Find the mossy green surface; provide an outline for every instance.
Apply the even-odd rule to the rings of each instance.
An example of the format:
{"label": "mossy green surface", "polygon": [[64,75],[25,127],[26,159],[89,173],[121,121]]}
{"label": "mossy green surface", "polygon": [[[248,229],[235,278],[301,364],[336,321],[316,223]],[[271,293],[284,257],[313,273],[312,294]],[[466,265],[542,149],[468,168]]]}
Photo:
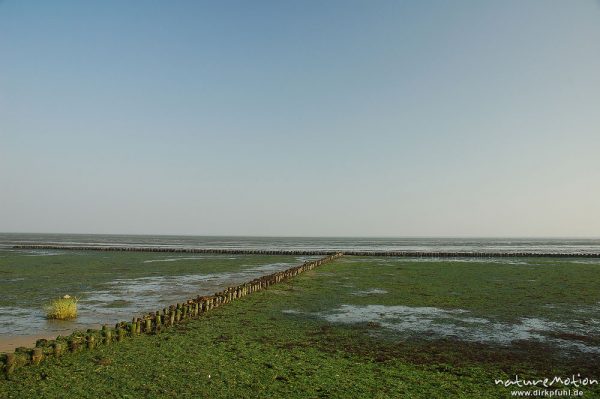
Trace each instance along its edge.
{"label": "mossy green surface", "polygon": [[[495,398],[510,397],[510,389],[494,385],[495,378],[509,379],[518,373],[522,378],[536,378],[580,372],[583,376],[599,378],[600,364],[596,356],[561,351],[543,343],[521,342],[506,346],[432,337],[408,337],[375,324],[330,323],[323,317],[343,305],[365,306],[370,305],[428,307],[469,310],[474,315],[509,323],[524,317],[542,317],[552,320],[571,320],[576,317],[595,318],[600,297],[599,264],[551,259],[527,259],[521,264],[458,261],[446,262],[346,257],[295,278],[216,309],[194,320],[157,335],[132,338],[124,342],[65,356],[18,370],[8,381],[0,381],[0,397],[13,398],[139,398]],[[600,390],[596,387],[582,389],[586,398],[600,397]],[[569,313],[567,309],[588,309],[589,314]],[[377,288],[386,293],[357,295]],[[536,291],[528,280],[535,280]]]}
{"label": "mossy green surface", "polygon": [[158,276],[183,276],[200,273],[206,274],[234,272],[270,263],[299,263],[296,256],[227,255],[129,252],[72,251],[0,250],[0,306],[38,307],[52,299],[68,294],[85,300],[85,292],[106,289],[106,284],[116,280],[134,279]]}

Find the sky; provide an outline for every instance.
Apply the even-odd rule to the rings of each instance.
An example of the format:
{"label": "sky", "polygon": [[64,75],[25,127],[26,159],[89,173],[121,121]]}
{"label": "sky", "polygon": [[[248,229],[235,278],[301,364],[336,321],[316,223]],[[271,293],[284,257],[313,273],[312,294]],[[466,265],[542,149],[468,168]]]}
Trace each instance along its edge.
{"label": "sky", "polygon": [[4,0],[0,2],[0,232],[16,232],[303,236],[482,236],[600,237],[600,2],[592,0],[424,1],[101,1],[28,1]]}

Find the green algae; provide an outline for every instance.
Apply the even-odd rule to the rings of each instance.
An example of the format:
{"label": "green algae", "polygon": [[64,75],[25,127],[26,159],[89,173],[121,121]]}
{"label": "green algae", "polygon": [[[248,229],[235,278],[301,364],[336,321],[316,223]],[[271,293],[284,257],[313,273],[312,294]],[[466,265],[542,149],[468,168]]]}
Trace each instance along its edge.
{"label": "green algae", "polygon": [[[600,295],[600,277],[597,264],[560,260],[531,258],[519,263],[487,262],[357,258],[346,257],[217,309],[199,318],[156,335],[136,337],[121,343],[72,354],[19,370],[7,381],[0,381],[0,397],[14,398],[35,397],[105,397],[310,398],[449,398],[508,398],[511,390],[494,385],[494,379],[518,375],[535,378],[576,373],[595,378],[600,365],[596,356],[561,349],[542,342],[514,342],[507,346],[440,337],[406,336],[376,323],[332,323],[323,316],[342,306],[386,306],[429,307],[445,310],[461,309],[473,315],[504,323],[514,322],[524,317],[542,318],[564,323],[595,318]],[[598,387],[584,389],[585,397],[600,397]],[[543,289],[533,290],[530,279]]]}

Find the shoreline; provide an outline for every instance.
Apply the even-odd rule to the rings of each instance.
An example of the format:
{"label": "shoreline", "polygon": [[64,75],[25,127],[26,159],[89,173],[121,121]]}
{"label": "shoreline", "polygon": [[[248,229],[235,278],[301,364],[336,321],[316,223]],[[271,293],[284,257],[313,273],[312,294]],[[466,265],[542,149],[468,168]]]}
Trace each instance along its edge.
{"label": "shoreline", "polygon": [[[68,336],[76,331],[81,331],[77,329],[66,329],[49,332],[45,332],[41,331],[37,334],[19,335],[8,335],[0,336],[0,354],[5,353],[14,352],[16,348],[23,347],[30,348],[35,347],[37,340],[41,339],[54,340],[60,336]],[[96,323],[91,323],[93,324],[86,325],[84,330],[91,329],[98,329],[102,327],[102,324]]]}
{"label": "shoreline", "polygon": [[71,330],[66,330],[59,333],[52,333],[44,334],[42,333],[34,335],[20,335],[4,336],[0,336],[0,353],[14,352],[16,348],[23,347],[34,347],[37,340],[42,339],[46,339],[50,340],[55,338],[60,335],[67,335],[71,333]]}

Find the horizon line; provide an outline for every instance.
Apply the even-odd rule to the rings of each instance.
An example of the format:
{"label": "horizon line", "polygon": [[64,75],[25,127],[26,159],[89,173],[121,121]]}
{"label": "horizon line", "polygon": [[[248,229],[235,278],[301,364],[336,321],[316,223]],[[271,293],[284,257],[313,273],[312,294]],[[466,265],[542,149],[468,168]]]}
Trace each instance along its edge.
{"label": "horizon line", "polygon": [[459,235],[450,236],[444,235],[369,235],[362,236],[354,235],[264,235],[216,234],[176,234],[154,233],[86,233],[70,232],[66,233],[56,232],[7,232],[1,231],[0,235],[16,234],[31,235],[39,234],[40,235],[84,235],[107,236],[152,236],[175,237],[226,237],[249,238],[345,238],[396,239],[582,239],[595,240],[600,239],[600,236],[526,236],[520,236],[516,235],[512,236],[502,235],[495,236]]}

